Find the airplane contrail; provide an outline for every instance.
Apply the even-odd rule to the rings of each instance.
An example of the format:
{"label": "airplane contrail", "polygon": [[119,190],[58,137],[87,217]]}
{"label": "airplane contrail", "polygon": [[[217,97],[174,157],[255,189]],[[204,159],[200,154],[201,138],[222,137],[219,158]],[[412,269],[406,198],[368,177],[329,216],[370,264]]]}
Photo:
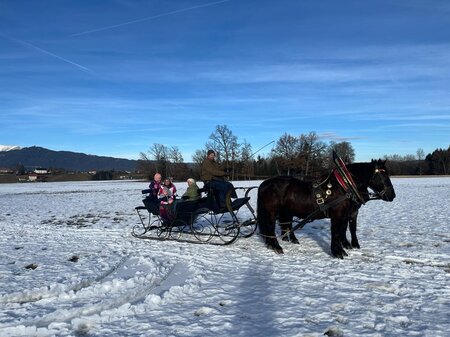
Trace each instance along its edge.
{"label": "airplane contrail", "polygon": [[8,36],[4,35],[5,34],[0,33],[0,37],[1,36],[7,39],[25,46],[30,47],[36,50],[65,62],[74,66],[83,71],[87,72],[91,72],[91,70],[90,69],[72,61],[48,51],[44,49],[34,45],[26,41]]}
{"label": "airplane contrail", "polygon": [[195,6],[190,7],[177,10],[156,15],[130,21],[118,24],[108,26],[77,33],[71,35],[69,36],[73,37],[84,35],[96,32],[103,31],[115,28],[133,24],[158,18],[174,14],[191,10],[211,6],[230,1],[231,0],[223,0],[221,1],[213,2]]}

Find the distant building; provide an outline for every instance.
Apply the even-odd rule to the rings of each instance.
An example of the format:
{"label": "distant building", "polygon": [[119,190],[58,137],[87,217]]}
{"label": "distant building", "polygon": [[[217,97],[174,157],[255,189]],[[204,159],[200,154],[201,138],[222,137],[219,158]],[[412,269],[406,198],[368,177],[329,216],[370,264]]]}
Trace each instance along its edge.
{"label": "distant building", "polygon": [[32,182],[34,182],[38,180],[38,174],[34,173],[32,173],[28,175],[28,180]]}
{"label": "distant building", "polygon": [[36,168],[33,172],[37,174],[48,174],[48,170],[45,168]]}
{"label": "distant building", "polygon": [[0,168],[0,174],[12,174],[15,172],[9,168]]}

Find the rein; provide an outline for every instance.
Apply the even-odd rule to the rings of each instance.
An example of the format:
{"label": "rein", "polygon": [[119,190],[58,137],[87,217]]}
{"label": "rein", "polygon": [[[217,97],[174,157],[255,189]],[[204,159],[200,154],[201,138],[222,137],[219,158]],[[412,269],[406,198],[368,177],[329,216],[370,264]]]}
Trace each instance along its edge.
{"label": "rein", "polygon": [[320,206],[323,206],[318,208],[301,221],[296,220],[297,224],[297,225],[294,226],[291,231],[294,231],[300,228],[302,228],[308,223],[312,221],[314,216],[331,208],[339,204],[347,199],[351,199],[351,197],[352,197],[350,193],[347,193],[328,203],[325,203]]}

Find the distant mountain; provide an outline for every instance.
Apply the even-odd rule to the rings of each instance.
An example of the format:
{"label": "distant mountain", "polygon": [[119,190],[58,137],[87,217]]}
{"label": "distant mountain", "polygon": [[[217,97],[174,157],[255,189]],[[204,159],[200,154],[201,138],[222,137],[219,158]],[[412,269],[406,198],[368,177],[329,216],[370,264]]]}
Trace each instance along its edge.
{"label": "distant mountain", "polygon": [[0,152],[4,151],[17,150],[22,149],[18,146],[4,145],[0,145]]}
{"label": "distant mountain", "polygon": [[132,171],[136,170],[137,164],[137,160],[132,160],[109,157],[102,156],[88,155],[83,153],[79,153],[66,151],[55,151],[40,147],[29,147],[14,149],[10,149],[6,151],[0,149],[0,167],[9,168],[15,168],[20,163],[26,167],[32,167],[57,168],[75,171],[105,170],[128,171]]}

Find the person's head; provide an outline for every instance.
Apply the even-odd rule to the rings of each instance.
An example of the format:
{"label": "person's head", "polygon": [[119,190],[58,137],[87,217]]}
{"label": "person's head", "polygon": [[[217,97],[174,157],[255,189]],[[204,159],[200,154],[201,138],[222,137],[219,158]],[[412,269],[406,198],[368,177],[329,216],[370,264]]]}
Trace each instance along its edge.
{"label": "person's head", "polygon": [[168,178],[167,177],[164,181],[164,185],[166,186],[170,186],[171,182],[172,181]]}
{"label": "person's head", "polygon": [[155,173],[154,177],[154,181],[159,182],[161,182],[161,174],[159,173]]}
{"label": "person's head", "polygon": [[210,160],[214,160],[216,154],[214,150],[208,150],[207,153],[207,158]]}
{"label": "person's head", "polygon": [[193,185],[191,184],[195,184],[195,180],[192,178],[188,178],[187,181],[188,186]]}
{"label": "person's head", "polygon": [[170,192],[169,188],[168,188],[164,186],[163,189],[163,194],[166,196],[170,196],[171,192]]}

